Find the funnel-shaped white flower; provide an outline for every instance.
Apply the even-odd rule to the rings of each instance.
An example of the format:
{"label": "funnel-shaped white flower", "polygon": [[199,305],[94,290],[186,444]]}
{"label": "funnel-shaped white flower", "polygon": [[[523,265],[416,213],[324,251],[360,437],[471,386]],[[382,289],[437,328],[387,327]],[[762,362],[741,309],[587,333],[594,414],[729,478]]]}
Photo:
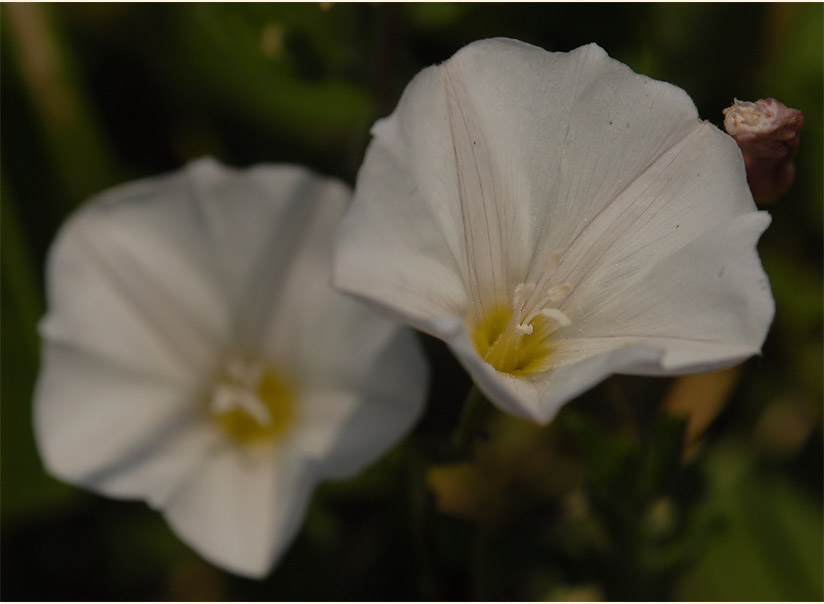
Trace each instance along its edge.
{"label": "funnel-shaped white flower", "polygon": [[47,468],[57,477],[113,497],[142,498],[160,509],[181,538],[211,561],[239,574],[263,576],[295,535],[312,489],[321,479],[348,476],[373,461],[407,431],[421,411],[427,383],[425,364],[412,335],[329,288],[332,233],[351,195],[345,186],[291,166],[260,166],[238,173],[204,159],[173,175],[145,180],[111,190],[80,210],[62,230],[50,254],[48,270],[49,311],[42,323],[43,366],[36,392],[35,423],[38,446]]}
{"label": "funnel-shaped white flower", "polygon": [[392,116],[377,122],[356,187],[355,199],[338,229],[334,282],[340,289],[383,308],[401,320],[446,341],[486,395],[505,411],[547,423],[562,404],[612,373],[675,375],[730,365],[759,352],[775,307],[754,246],[771,219],[756,211],[747,184],[741,155],[732,139],[698,117],[695,107],[683,89],[636,74],[592,44],[568,53],[552,53],[514,40],[496,39],[472,43],[443,64],[425,69],[410,82]]}

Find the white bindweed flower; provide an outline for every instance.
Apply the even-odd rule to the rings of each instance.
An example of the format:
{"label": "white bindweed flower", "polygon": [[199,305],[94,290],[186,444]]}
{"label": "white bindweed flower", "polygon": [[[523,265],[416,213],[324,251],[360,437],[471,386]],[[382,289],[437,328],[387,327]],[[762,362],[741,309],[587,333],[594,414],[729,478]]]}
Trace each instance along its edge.
{"label": "white bindweed flower", "polygon": [[740,154],[733,139],[697,117],[696,107],[682,89],[634,73],[593,44],[565,53],[552,53],[514,40],[494,39],[472,43],[443,64],[422,70],[408,85],[393,115],[377,122],[357,181],[355,198],[339,228],[335,253],[334,285],[445,341],[487,396],[503,410],[540,422],[548,422],[562,404],[612,373],[662,375],[691,373],[733,364],[759,352],[773,315],[774,303],[754,246],[771,219],[755,209]]}
{"label": "white bindweed flower", "polygon": [[48,267],[49,312],[42,323],[43,365],[36,391],[35,420],[37,442],[45,464],[54,476],[112,497],[141,498],[160,509],[180,537],[209,560],[241,575],[260,576],[267,572],[297,532],[313,487],[322,479],[347,477],[376,459],[408,430],[421,412],[428,374],[413,334],[330,289],[332,233],[351,196],[346,186],[293,166],[259,166],[239,173],[210,160],[199,160],[178,173],[128,184],[105,193],[68,220],[51,251]]}

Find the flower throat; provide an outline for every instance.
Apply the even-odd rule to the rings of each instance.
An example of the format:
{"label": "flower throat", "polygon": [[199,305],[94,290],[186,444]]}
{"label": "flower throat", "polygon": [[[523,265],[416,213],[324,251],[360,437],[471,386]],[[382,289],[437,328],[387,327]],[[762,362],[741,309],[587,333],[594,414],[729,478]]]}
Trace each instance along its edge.
{"label": "flower throat", "polygon": [[283,434],[292,422],[294,413],[294,397],[292,389],[284,379],[268,365],[258,361],[250,362],[234,357],[229,360],[213,391],[210,406],[213,419],[224,432],[236,443],[245,444],[277,439]]}
{"label": "flower throat", "polygon": [[488,363],[500,372],[521,376],[546,370],[551,349],[550,336],[560,328],[571,324],[570,319],[557,307],[568,295],[572,289],[571,283],[567,282],[552,286],[548,285],[558,266],[562,250],[553,253],[546,263],[538,281],[518,284],[515,288],[511,306],[503,305],[494,307],[470,325],[470,335],[477,353]]}

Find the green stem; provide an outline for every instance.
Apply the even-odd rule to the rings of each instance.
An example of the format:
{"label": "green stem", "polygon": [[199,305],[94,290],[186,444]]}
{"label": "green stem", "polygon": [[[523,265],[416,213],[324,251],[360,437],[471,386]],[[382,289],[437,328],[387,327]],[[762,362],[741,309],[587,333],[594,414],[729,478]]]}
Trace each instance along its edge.
{"label": "green stem", "polygon": [[42,127],[43,140],[51,156],[58,181],[70,203],[67,209],[73,209],[79,201],[120,179],[108,140],[78,75],[72,46],[64,39],[62,9],[46,4],[5,3],[3,7],[3,33],[8,35],[13,60],[31,99]]}
{"label": "green stem", "polygon": [[451,455],[456,458],[463,458],[468,456],[473,443],[481,431],[491,407],[483,393],[474,385],[466,397],[458,426],[453,436],[451,444]]}
{"label": "green stem", "polygon": [[438,600],[438,580],[436,568],[436,562],[430,539],[431,535],[430,520],[430,498],[427,488],[425,475],[427,464],[427,458],[414,441],[408,451],[410,505],[413,551],[419,579],[418,587],[420,599],[429,601]]}

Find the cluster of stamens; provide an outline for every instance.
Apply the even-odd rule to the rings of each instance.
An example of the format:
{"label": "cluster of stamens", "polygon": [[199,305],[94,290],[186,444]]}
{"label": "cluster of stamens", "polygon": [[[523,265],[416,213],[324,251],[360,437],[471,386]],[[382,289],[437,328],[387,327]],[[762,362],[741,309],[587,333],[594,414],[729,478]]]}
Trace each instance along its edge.
{"label": "cluster of stamens", "polygon": [[476,323],[472,331],[474,345],[480,356],[499,371],[516,375],[521,375],[545,368],[550,351],[549,337],[557,330],[571,324],[569,317],[558,308],[573,289],[569,281],[549,286],[564,251],[560,250],[553,253],[545,264],[538,281],[518,284],[514,291],[511,308],[497,308],[489,312]]}
{"label": "cluster of stamens", "polygon": [[236,357],[231,357],[226,364],[223,373],[213,389],[210,405],[210,410],[215,420],[228,436],[237,442],[246,443],[275,437],[282,433],[291,421],[293,410],[293,397],[290,387],[271,367],[259,361],[249,361]]}

